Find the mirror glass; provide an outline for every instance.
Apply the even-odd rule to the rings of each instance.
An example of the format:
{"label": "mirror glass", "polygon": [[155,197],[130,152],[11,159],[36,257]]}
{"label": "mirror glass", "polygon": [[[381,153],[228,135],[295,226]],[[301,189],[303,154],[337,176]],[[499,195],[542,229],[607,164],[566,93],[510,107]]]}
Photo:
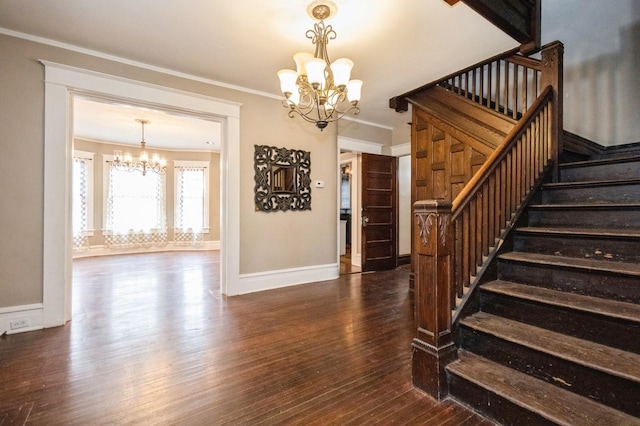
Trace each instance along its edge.
{"label": "mirror glass", "polygon": [[295,194],[297,191],[297,187],[296,183],[297,179],[297,174],[296,167],[292,166],[272,165],[270,173],[271,173],[270,180],[272,193],[284,193]]}

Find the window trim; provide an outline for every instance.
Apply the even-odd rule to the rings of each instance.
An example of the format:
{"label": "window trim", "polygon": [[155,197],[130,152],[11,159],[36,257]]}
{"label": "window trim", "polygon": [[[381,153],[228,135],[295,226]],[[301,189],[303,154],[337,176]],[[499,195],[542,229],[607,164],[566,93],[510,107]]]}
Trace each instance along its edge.
{"label": "window trim", "polygon": [[179,195],[178,190],[179,186],[178,169],[192,167],[204,168],[204,192],[203,227],[201,232],[204,234],[209,234],[210,230],[210,161],[182,160],[174,160],[174,203],[173,207],[174,227],[174,231],[183,232],[184,230],[176,226],[177,210],[179,203]]}

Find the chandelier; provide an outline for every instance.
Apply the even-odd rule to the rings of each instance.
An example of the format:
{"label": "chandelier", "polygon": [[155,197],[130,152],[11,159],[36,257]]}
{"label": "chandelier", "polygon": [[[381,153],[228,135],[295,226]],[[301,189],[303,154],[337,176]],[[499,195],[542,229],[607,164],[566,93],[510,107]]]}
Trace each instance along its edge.
{"label": "chandelier", "polygon": [[131,153],[127,152],[123,155],[121,150],[115,150],[114,155],[113,166],[119,170],[132,171],[140,171],[144,177],[147,171],[151,171],[161,175],[165,174],[166,168],[167,160],[161,157],[157,154],[153,154],[150,160],[148,153],[145,148],[146,144],[144,137],[144,125],[150,123],[150,121],[142,119],[136,119],[135,121],[141,124],[142,130],[141,150],[137,161],[134,161]]}
{"label": "chandelier", "polygon": [[330,39],[336,39],[336,34],[331,25],[325,25],[324,20],[335,14],[336,8],[332,2],[324,1],[319,1],[311,4],[308,9],[310,16],[320,22],[315,23],[314,28],[307,31],[306,37],[310,39],[315,46],[315,55],[301,51],[293,56],[298,70],[282,69],[277,73],[281,84],[281,89],[285,97],[283,101],[284,107],[289,109],[288,116],[293,118],[295,113],[305,120],[314,124],[322,131],[330,122],[337,121],[350,111],[357,115],[360,111],[357,105],[360,99],[362,80],[350,80],[351,70],[354,64],[350,59],[341,58],[331,63],[327,51],[327,45]]}

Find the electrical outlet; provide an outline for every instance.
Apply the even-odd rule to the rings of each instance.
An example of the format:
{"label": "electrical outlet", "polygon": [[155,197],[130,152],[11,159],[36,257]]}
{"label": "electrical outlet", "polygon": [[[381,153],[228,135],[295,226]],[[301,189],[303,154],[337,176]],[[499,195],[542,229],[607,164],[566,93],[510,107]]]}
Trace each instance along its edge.
{"label": "electrical outlet", "polygon": [[11,330],[14,330],[28,327],[29,325],[29,321],[26,317],[21,319],[11,320],[9,324]]}

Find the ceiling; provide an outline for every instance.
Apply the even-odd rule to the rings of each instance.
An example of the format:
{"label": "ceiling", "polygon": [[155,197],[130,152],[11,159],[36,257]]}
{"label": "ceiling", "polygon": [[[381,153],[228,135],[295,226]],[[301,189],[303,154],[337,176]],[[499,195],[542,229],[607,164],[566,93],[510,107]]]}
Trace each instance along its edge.
{"label": "ceiling", "polygon": [[[181,2],[177,0],[112,0],[103,2],[80,0],[0,0],[0,32],[41,41],[132,64],[182,73],[224,85],[276,98],[281,96],[276,72],[282,68],[296,68],[291,55],[299,51],[313,51],[313,46],[304,34],[314,25],[307,13],[308,0],[216,0]],[[338,10],[337,15],[329,20],[338,36],[327,45],[330,58],[348,57],[355,62],[351,77],[364,80],[359,120],[388,128],[408,120],[388,108],[388,99],[479,61],[516,46],[516,42],[460,2],[451,7],[442,0],[335,0]],[[144,129],[150,147],[166,143],[177,149],[219,149],[212,146],[201,147],[208,141],[219,142],[219,124],[177,115],[83,100],[76,105],[74,128],[77,136],[122,143],[140,143],[140,126],[134,118],[148,118],[152,123]]]}

